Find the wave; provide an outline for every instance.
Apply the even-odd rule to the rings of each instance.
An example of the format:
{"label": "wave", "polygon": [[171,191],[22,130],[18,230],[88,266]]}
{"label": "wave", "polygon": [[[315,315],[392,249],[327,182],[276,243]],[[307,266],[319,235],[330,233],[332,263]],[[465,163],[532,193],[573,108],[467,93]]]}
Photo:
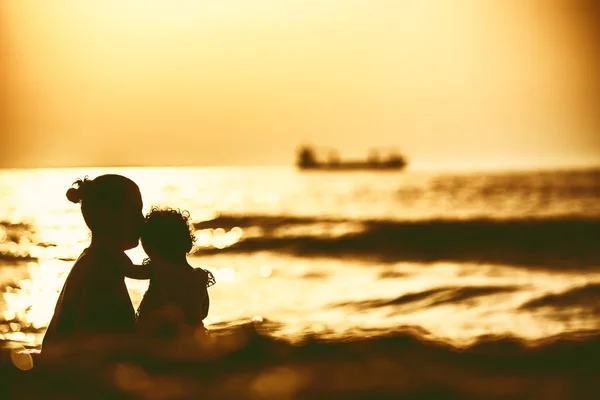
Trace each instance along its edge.
{"label": "wave", "polygon": [[7,229],[19,229],[23,230],[30,229],[31,225],[27,223],[23,222],[16,222],[4,221],[0,221],[0,225]]}
{"label": "wave", "polygon": [[21,236],[25,234],[30,234],[31,226],[27,224],[23,223],[14,223],[7,221],[0,221],[0,244],[7,242],[11,242],[18,243]]}
{"label": "wave", "polygon": [[529,310],[541,310],[545,309],[549,311],[549,317],[561,320],[567,319],[572,316],[575,311],[589,316],[595,318],[600,317],[600,283],[593,283],[574,287],[564,292],[548,294],[530,301],[522,305],[520,309]]}
{"label": "wave", "polygon": [[0,249],[0,262],[12,263],[17,262],[26,262],[35,261],[38,259],[28,254],[14,254],[6,252],[1,251]]}
{"label": "wave", "polygon": [[520,286],[464,286],[460,287],[442,287],[434,288],[418,292],[407,293],[393,299],[380,299],[366,300],[333,304],[334,307],[349,307],[359,310],[374,308],[392,307],[396,308],[396,312],[407,312],[408,307],[422,309],[428,307],[434,307],[454,303],[471,303],[476,299],[491,295],[513,293],[522,289]]}
{"label": "wave", "polygon": [[[424,263],[446,261],[517,265],[547,268],[594,268],[600,266],[600,247],[597,242],[600,235],[600,219],[589,219],[565,217],[526,219],[489,219],[397,221],[389,220],[354,220],[326,218],[263,216],[222,216],[214,220],[195,224],[196,229],[209,229],[222,228],[226,230],[236,227],[251,230],[256,227],[261,230],[260,234],[247,236],[230,246],[222,249],[208,248],[200,250],[204,254],[225,253],[246,253],[264,251],[287,253],[302,257],[313,257],[318,256],[368,258],[383,262],[411,261]],[[360,225],[361,229],[337,235],[323,235],[322,224],[350,224]],[[305,226],[303,233],[291,235],[285,233],[287,229],[294,226]],[[320,233],[314,236],[310,230]]]}
{"label": "wave", "polygon": [[[477,306],[477,302],[490,302],[489,296],[514,294],[519,291],[526,291],[533,288],[528,285],[483,285],[481,286],[445,286],[429,288],[421,291],[405,293],[395,298],[376,298],[354,301],[334,303],[329,306],[349,309],[354,312],[359,312],[372,309],[384,309],[389,310],[389,316],[408,313],[450,304],[454,305]],[[597,321],[600,316],[600,283],[590,283],[570,288],[561,292],[544,294],[533,298],[516,307],[515,312],[533,312],[547,319],[565,322],[569,322],[575,318],[581,320]]]}
{"label": "wave", "polygon": [[24,374],[12,366],[20,360],[9,355],[9,350],[0,351],[0,377],[3,393],[20,398],[138,398],[283,399],[539,399],[594,399],[600,389],[600,332],[594,331],[572,333],[535,342],[530,342],[508,337],[486,337],[467,347],[455,347],[442,341],[427,337],[427,332],[409,327],[401,327],[396,334],[373,337],[354,337],[343,340],[330,340],[308,337],[295,344],[269,336],[267,325],[249,324],[220,332],[209,342],[193,340],[187,337],[171,341],[161,341],[148,338],[96,338],[78,347],[70,345],[45,354],[43,359],[32,355],[34,370]]}

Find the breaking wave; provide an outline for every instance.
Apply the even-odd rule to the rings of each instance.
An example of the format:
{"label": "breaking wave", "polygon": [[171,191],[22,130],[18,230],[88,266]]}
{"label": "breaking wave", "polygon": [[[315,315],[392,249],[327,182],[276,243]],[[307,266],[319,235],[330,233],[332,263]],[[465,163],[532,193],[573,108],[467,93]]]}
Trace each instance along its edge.
{"label": "breaking wave", "polygon": [[326,256],[337,257],[370,258],[382,262],[412,261],[417,262],[429,262],[448,261],[516,265],[546,268],[583,268],[600,267],[600,247],[597,242],[600,235],[600,219],[588,219],[567,217],[526,219],[490,219],[397,221],[389,220],[358,220],[298,217],[254,216],[222,216],[212,220],[195,224],[197,230],[214,230],[221,228],[225,231],[240,227],[244,233],[239,241],[221,249],[208,247],[201,250],[202,253],[234,252],[239,253],[266,251],[287,253],[302,257]]}

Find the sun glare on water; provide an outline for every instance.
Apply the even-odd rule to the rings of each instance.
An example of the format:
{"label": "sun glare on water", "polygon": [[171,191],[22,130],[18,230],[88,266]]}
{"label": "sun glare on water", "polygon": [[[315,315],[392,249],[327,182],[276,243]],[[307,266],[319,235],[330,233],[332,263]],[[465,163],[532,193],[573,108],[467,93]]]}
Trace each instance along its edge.
{"label": "sun glare on water", "polygon": [[[172,171],[132,169],[121,170],[109,169],[88,169],[84,172],[74,169],[58,170],[38,170],[20,171],[2,176],[6,190],[0,199],[0,259],[13,260],[14,266],[3,266],[0,275],[0,279],[5,287],[2,294],[0,322],[0,337],[30,343],[39,343],[41,331],[48,325],[61,289],[74,262],[84,248],[89,244],[90,234],[79,211],[79,206],[69,203],[65,197],[66,190],[74,180],[88,174],[93,177],[106,173],[123,173],[138,182],[146,200],[144,210],[148,210],[153,206],[182,206],[169,203],[172,197],[194,200],[192,192],[186,195],[184,185],[156,185],[155,181],[161,181],[161,173],[172,179]],[[238,226],[230,230],[216,229],[199,230],[196,234],[196,248],[223,248],[232,245],[241,239],[243,232]],[[126,283],[131,293],[133,305],[137,307],[149,282],[127,279]],[[192,206],[194,222],[214,218],[216,214],[207,199],[207,206]],[[213,271],[218,282],[231,282],[235,280],[235,271],[229,267]],[[147,256],[139,246],[127,252],[134,263],[141,263]]]}
{"label": "sun glare on water", "polygon": [[[275,169],[264,180],[265,171],[218,169],[135,168],[131,169],[73,169],[0,172],[0,338],[38,345],[52,316],[59,293],[76,258],[89,243],[90,236],[77,205],[66,201],[65,192],[76,178],[119,172],[138,183],[144,198],[144,213],[154,206],[169,206],[190,211],[194,223],[206,223],[197,229],[194,252],[189,258],[192,265],[212,271],[217,283],[209,289],[211,308],[205,324],[214,330],[248,321],[270,324],[273,334],[294,340],[310,333],[330,337],[389,331],[401,326],[419,326],[449,341],[464,344],[483,334],[515,334],[521,337],[534,339],[572,330],[594,328],[598,322],[583,312],[576,311],[563,321],[546,308],[522,310],[521,305],[532,299],[600,283],[600,273],[575,274],[494,265],[445,262],[428,263],[382,262],[375,259],[353,259],[344,255],[345,247],[321,257],[320,240],[342,241],[346,235],[365,236],[368,223],[379,225],[372,219],[403,213],[425,219],[443,212],[468,218],[480,211],[480,199],[456,211],[449,194],[453,192],[428,178],[414,183],[415,175],[402,175],[405,186],[398,202],[398,182],[389,177],[369,185],[370,176],[355,177],[349,182],[335,176],[327,176],[321,181],[313,177]],[[289,247],[269,251],[227,251],[228,247],[255,240]],[[134,307],[138,306],[148,285],[148,281],[125,279]],[[126,253],[135,264],[142,263],[146,255],[140,245]],[[522,212],[517,206],[502,204],[497,214]],[[290,209],[294,214],[287,219],[295,224],[278,224]],[[312,250],[302,245],[317,242],[317,253],[302,254]],[[407,199],[412,190],[425,193],[416,200]],[[451,186],[481,178],[442,182]],[[268,181],[284,182],[275,190]],[[337,222],[339,209],[347,220]],[[593,211],[586,199],[580,206]],[[372,236],[377,247],[383,236]],[[235,217],[246,218],[247,225],[242,225]],[[220,228],[219,221],[230,221]]]}

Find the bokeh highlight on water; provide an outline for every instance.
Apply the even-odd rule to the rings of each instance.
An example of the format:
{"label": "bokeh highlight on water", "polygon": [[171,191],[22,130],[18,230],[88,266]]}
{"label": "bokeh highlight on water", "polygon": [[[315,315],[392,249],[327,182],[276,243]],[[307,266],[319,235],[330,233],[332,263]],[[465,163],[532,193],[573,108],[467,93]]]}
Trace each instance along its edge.
{"label": "bokeh highlight on water", "polygon": [[[420,326],[436,337],[456,344],[468,344],[482,335],[507,334],[533,340],[569,331],[600,329],[600,256],[597,243],[600,236],[600,174],[598,170],[460,174],[413,172],[302,173],[290,168],[169,168],[0,170],[0,337],[39,346],[62,285],[75,259],[90,239],[77,205],[67,202],[64,192],[76,178],[111,172],[122,173],[139,183],[147,211],[153,205],[176,207],[189,210],[197,228],[197,245],[191,263],[212,270],[218,283],[210,289],[211,309],[206,324],[213,331],[252,320],[268,321],[273,334],[292,340],[311,334],[327,338],[392,332],[401,326]],[[148,282],[126,280],[136,307]],[[145,256],[140,247],[128,252],[134,262],[141,262]]]}

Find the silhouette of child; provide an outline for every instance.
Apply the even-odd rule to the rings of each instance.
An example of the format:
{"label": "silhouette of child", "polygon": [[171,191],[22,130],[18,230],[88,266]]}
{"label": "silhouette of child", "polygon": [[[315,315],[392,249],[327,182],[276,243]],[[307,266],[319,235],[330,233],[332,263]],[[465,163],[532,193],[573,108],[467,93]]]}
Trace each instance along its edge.
{"label": "silhouette of child", "polygon": [[124,280],[124,269],[132,267],[131,261],[124,252],[137,246],[144,219],[142,212],[142,198],[138,187],[132,180],[120,175],[109,174],[91,178],[78,179],[66,193],[68,200],[81,205],[81,211],[86,224],[91,231],[91,243],[81,254],[71,270],[61,291],[53,316],[43,340],[44,351],[55,345],[59,347],[97,334],[121,334],[133,332],[135,328],[134,310]]}
{"label": "silhouette of child", "polygon": [[207,288],[215,283],[213,275],[204,269],[192,267],[187,260],[187,254],[191,251],[194,242],[193,227],[190,222],[189,212],[168,208],[155,208],[147,214],[141,237],[142,245],[149,258],[145,260],[143,265],[133,265],[125,271],[125,276],[135,279],[150,279],[150,284],[136,313],[137,325],[140,331],[161,336],[173,336],[181,327],[199,328],[207,334],[202,321],[208,315],[209,299]]}

